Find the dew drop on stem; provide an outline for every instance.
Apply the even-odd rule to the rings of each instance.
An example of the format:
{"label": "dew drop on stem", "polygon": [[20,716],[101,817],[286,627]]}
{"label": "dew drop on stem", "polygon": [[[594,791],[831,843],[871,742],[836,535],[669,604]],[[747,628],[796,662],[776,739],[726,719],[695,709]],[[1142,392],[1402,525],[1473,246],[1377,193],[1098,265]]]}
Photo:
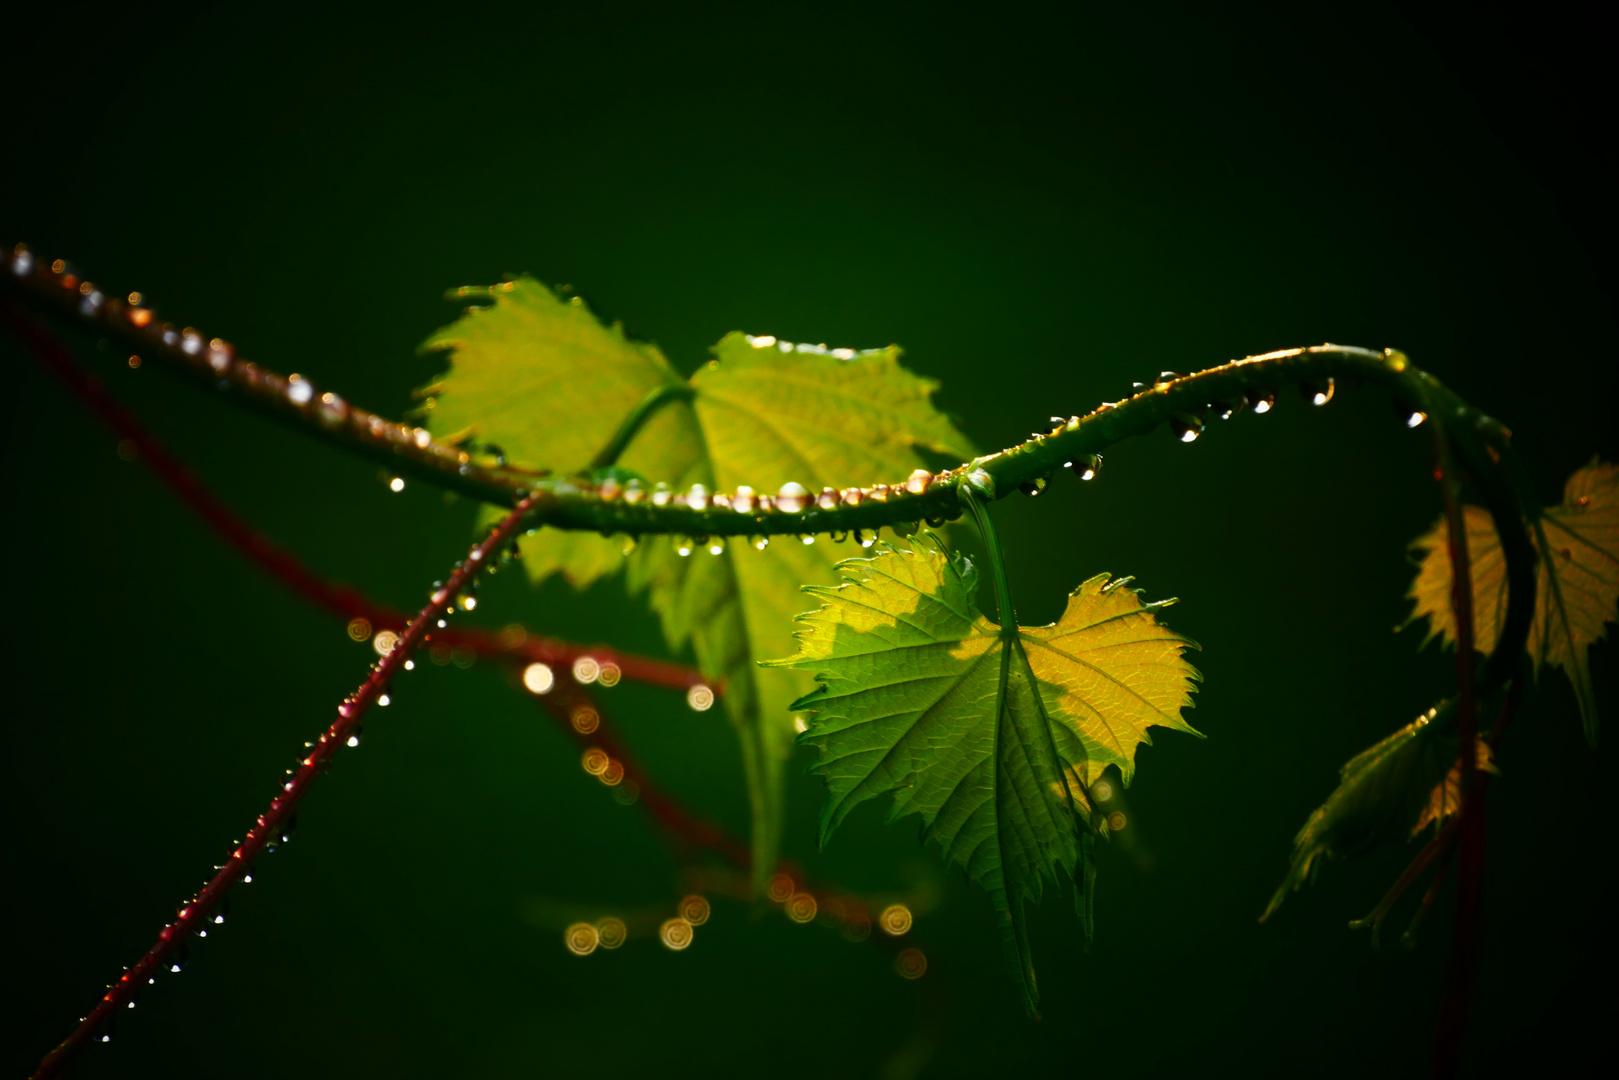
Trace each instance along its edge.
{"label": "dew drop on stem", "polygon": [[1037,477],[1020,483],[1019,488],[1024,495],[1031,497],[1037,497],[1043,492],[1047,485],[1048,481],[1046,477]]}
{"label": "dew drop on stem", "polygon": [[1274,390],[1248,390],[1245,396],[1247,403],[1254,413],[1261,415],[1270,411],[1274,408],[1276,395]]}
{"label": "dew drop on stem", "polygon": [[760,535],[752,540],[752,546],[757,550],[763,551],[768,547],[770,542],[769,537]]}
{"label": "dew drop on stem", "polygon": [[810,496],[806,488],[796,482],[790,481],[782,485],[775,499],[775,505],[778,510],[788,513],[799,513],[806,509],[809,504]]}
{"label": "dew drop on stem", "polygon": [[1088,481],[1093,479],[1099,474],[1103,461],[1102,454],[1089,454],[1080,456],[1067,465],[1082,481]]}
{"label": "dew drop on stem", "polygon": [[1203,422],[1199,417],[1188,415],[1183,415],[1170,418],[1170,428],[1177,440],[1183,443],[1192,443],[1202,434],[1204,426]]}
{"label": "dew drop on stem", "polygon": [[1331,401],[1335,392],[1335,380],[1329,377],[1321,381],[1304,381],[1299,384],[1300,391],[1307,401],[1316,406],[1322,406]]}

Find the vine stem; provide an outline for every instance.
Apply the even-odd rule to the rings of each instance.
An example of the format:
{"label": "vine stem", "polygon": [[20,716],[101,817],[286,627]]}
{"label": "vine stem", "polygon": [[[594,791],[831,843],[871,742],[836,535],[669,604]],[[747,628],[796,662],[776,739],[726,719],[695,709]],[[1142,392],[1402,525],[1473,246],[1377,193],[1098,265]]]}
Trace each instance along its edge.
{"label": "vine stem", "polygon": [[[355,407],[302,376],[283,376],[240,358],[227,342],[159,321],[148,308],[105,294],[60,260],[48,264],[19,244],[0,273],[2,286],[71,313],[103,333],[228,396],[232,400],[398,470],[487,502],[510,506],[536,487],[550,490],[554,497],[545,507],[544,524],[565,530],[728,537],[866,530],[960,513],[956,490],[970,472],[982,468],[1002,494],[1181,416],[1200,417],[1218,404],[1240,402],[1246,395],[1274,393],[1280,385],[1343,379],[1379,384],[1412,410],[1429,408],[1429,390],[1439,385],[1398,352],[1329,344],[1277,351],[1241,359],[1188,376],[1176,377],[1067,421],[1020,444],[936,474],[858,489],[859,499],[839,497],[830,508],[814,503],[796,512],[757,498],[752,512],[711,505],[701,510],[672,499],[661,506],[579,478],[544,477],[515,467],[492,466],[457,447],[436,442],[427,430],[393,422]],[[1504,427],[1459,402],[1446,400],[1463,408],[1455,423],[1478,423],[1491,439],[1501,440]],[[648,415],[673,392],[660,390],[642,401],[635,412]],[[629,419],[619,430],[633,435]]]}
{"label": "vine stem", "polygon": [[303,798],[357,729],[363,716],[377,701],[408,657],[431,636],[429,628],[444,616],[458,594],[514,534],[546,496],[537,493],[524,499],[461,563],[407,628],[394,649],[384,656],[361,686],[338,706],[338,716],[305,757],[296,773],[286,782],[242,842],[199,893],[180,908],[176,920],[163,928],[155,944],[115,982],[77,1028],[42,1060],[33,1077],[38,1080],[58,1075],[75,1052],[155,979],[165,960],[212,917],[213,912],[230,888],[247,873],[258,855],[286,828]]}
{"label": "vine stem", "polygon": [[[89,374],[49,332],[8,303],[0,307],[0,313],[31,355],[113,433],[136,448],[136,459],[145,464],[172,493],[225,543],[286,588],[318,608],[347,620],[363,619],[379,630],[401,631],[409,618],[401,611],[378,604],[354,588],[321,578],[226,506],[136,418],[108,394],[99,379]],[[476,628],[451,628],[441,631],[435,638],[453,648],[466,648],[481,656],[568,666],[583,657],[616,664],[625,679],[683,691],[706,681],[695,669],[668,661],[619,652],[610,648],[586,646],[529,633],[504,634]]]}
{"label": "vine stem", "polygon": [[1477,966],[1477,940],[1480,927],[1484,868],[1484,836],[1483,791],[1478,779],[1476,742],[1478,737],[1471,568],[1459,483],[1445,423],[1436,416],[1433,427],[1436,478],[1440,482],[1447,525],[1447,548],[1452,575],[1451,603],[1456,632],[1457,726],[1460,743],[1461,802],[1456,829],[1459,852],[1459,885],[1458,906],[1445,994],[1439,1010],[1433,1075],[1444,1080],[1457,1075],[1470,997]]}

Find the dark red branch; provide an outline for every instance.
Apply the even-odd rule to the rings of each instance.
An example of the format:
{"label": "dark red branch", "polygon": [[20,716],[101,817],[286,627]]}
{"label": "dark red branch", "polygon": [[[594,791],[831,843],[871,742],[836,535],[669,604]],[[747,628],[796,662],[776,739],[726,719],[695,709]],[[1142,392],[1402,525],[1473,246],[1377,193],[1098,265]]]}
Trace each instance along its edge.
{"label": "dark red branch", "polygon": [[[377,629],[401,630],[408,617],[402,612],[377,604],[353,588],[325,580],[304,567],[295,556],[277,546],[233,512],[129,412],[108,394],[99,379],[84,370],[65,347],[34,321],[7,303],[0,311],[33,356],[118,437],[134,445],[137,457],[222,540],[280,583],[315,606],[347,620],[363,618]],[[440,633],[436,639],[454,648],[467,648],[480,655],[568,666],[583,655],[617,665],[624,679],[683,690],[704,681],[696,670],[667,661],[620,653],[608,648],[583,646],[527,633],[507,636],[478,628],[453,628]]]}
{"label": "dark red branch", "polygon": [[377,700],[406,659],[430,636],[429,628],[445,616],[455,597],[512,537],[542,496],[530,495],[475,548],[405,630],[395,648],[383,657],[357,691],[338,706],[338,715],[239,846],[197,896],[179,909],[178,919],[163,928],[156,942],[135,966],[126,971],[76,1029],[41,1061],[35,1080],[59,1074],[75,1050],[93,1035],[157,976],[169,956],[207,921],[228,890],[243,876],[263,849],[283,832],[304,796],[358,727],[362,717]]}
{"label": "dark red branch", "polygon": [[1457,824],[1459,889],[1457,914],[1445,994],[1439,1010],[1433,1074],[1443,1080],[1457,1075],[1471,992],[1477,968],[1477,949],[1481,918],[1484,865],[1484,793],[1477,767],[1478,728],[1474,676],[1475,661],[1472,582],[1464,516],[1459,498],[1459,484],[1443,423],[1434,423],[1436,477],[1440,482],[1447,524],[1447,545],[1452,577],[1451,603],[1456,632],[1457,716],[1460,745],[1461,801]]}

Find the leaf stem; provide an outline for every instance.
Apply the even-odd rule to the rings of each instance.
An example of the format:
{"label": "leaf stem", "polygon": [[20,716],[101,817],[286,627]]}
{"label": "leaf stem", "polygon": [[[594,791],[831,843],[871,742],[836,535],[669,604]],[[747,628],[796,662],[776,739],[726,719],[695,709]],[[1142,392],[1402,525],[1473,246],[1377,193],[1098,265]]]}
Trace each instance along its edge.
{"label": "leaf stem", "polygon": [[364,714],[376,703],[404,662],[430,635],[429,629],[444,616],[458,594],[501,548],[546,496],[537,493],[524,499],[458,566],[405,631],[394,649],[385,656],[359,688],[338,706],[338,716],[305,757],[291,779],[286,781],[243,841],[196,896],[180,908],[177,919],[163,928],[155,944],[112,986],[80,1025],[43,1059],[33,1077],[38,1080],[59,1074],[75,1050],[87,1041],[156,978],[165,961],[191,934],[212,920],[212,912],[232,886],[245,875],[258,855],[285,831],[300,802],[356,730]]}
{"label": "leaf stem", "polygon": [[614,465],[644,424],[661,406],[672,401],[693,398],[694,392],[689,383],[671,382],[660,385],[649,392],[645,396],[624,419],[608,443],[592,460],[588,468],[592,470],[603,469]]}
{"label": "leaf stem", "polygon": [[1010,585],[1001,548],[981,492],[972,483],[962,483],[957,490],[960,501],[969,510],[985,546],[997,604],[998,621],[1002,639],[1015,638],[1018,628],[1012,602]]}

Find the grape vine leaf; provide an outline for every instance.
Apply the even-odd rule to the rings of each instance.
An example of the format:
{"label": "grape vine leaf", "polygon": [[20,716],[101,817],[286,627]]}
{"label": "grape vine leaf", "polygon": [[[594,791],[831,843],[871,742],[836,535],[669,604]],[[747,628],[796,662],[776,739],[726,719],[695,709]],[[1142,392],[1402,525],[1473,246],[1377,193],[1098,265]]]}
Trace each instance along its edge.
{"label": "grape vine leaf", "polygon": [[1311,815],[1295,837],[1290,870],[1258,920],[1263,923],[1278,910],[1288,895],[1316,877],[1322,859],[1349,858],[1388,838],[1413,836],[1426,822],[1422,817],[1432,801],[1436,786],[1443,789],[1448,764],[1457,761],[1457,739],[1436,734],[1439,726],[1433,722],[1455,705],[1447,702],[1409,723],[1349,760],[1340,771],[1340,784]]}
{"label": "grape vine leaf", "polygon": [[822,845],[857,804],[892,792],[889,821],[916,812],[948,862],[958,864],[990,894],[1005,953],[1017,974],[1023,1007],[1035,1016],[1038,997],[1023,914],[1024,900],[1040,901],[1043,881],[1076,880],[1076,903],[1086,920],[1094,893],[1088,849],[1095,830],[1087,790],[1109,764],[1117,766],[1127,784],[1133,774],[1135,752],[1154,724],[1197,735],[1180,715],[1201,676],[1182,656],[1197,644],[1162,625],[1154,616],[1173,601],[1145,603],[1127,579],[1098,574],[1075,589],[1059,622],[1040,627],[997,626],[975,610],[978,571],[967,557],[947,555],[937,541],[928,536],[914,545],[887,546],[875,557],[841,562],[842,585],[805,587],[823,606],[798,618],[798,654],[769,664],[813,670],[820,687],[792,705],[814,715],[799,741],[820,751],[812,770],[826,778],[828,795],[819,826]]}
{"label": "grape vine leaf", "polygon": [[[1562,505],[1546,508],[1531,522],[1530,537],[1538,552],[1536,606],[1526,647],[1537,670],[1548,663],[1562,668],[1573,683],[1587,739],[1596,744],[1598,716],[1588,659],[1588,648],[1606,635],[1606,623],[1619,617],[1619,465],[1594,459],[1567,480]],[[1486,510],[1470,505],[1463,508],[1473,587],[1474,640],[1480,652],[1492,653],[1499,637],[1508,591],[1504,556],[1493,520]],[[1446,645],[1454,646],[1456,638],[1450,599],[1452,577],[1447,551],[1449,532],[1444,518],[1412,544],[1420,558],[1419,569],[1407,596],[1415,602],[1409,622],[1429,618],[1428,641],[1439,636]]]}
{"label": "grape vine leaf", "polygon": [[[1429,825],[1440,826],[1460,808],[1461,802],[1462,763],[1459,754],[1443,779],[1434,785],[1409,835],[1414,838]],[[1499,775],[1499,770],[1495,763],[1489,742],[1481,737],[1476,737],[1476,767],[1481,771]]]}
{"label": "grape vine leaf", "polygon": [[[681,392],[651,414],[616,462],[624,469],[683,493],[695,484],[727,493],[744,484],[769,494],[791,480],[813,491],[902,478],[925,464],[921,450],[968,460],[974,448],[930,402],[936,384],[902,369],[897,347],[856,353],[729,334],[713,349],[715,358],[684,381],[656,347],[629,339],[620,325],[603,325],[579,298],[560,295],[527,276],[485,289],[462,289],[458,295],[486,303],[426,340],[424,351],[450,353],[449,371],[423,393],[430,431],[498,445],[511,462],[567,475],[586,468],[636,406],[658,389],[678,384]],[[581,588],[624,567],[631,591],[646,593],[673,649],[690,642],[703,676],[726,685],[722,702],[741,740],[753,822],[753,865],[757,883],[774,871],[782,813],[783,767],[794,734],[788,705],[808,687],[796,672],[760,669],[753,661],[791,650],[791,617],[802,610],[800,584],[835,581],[832,545],[778,542],[763,552],[734,541],[713,558],[702,549],[683,559],[668,540],[647,539],[626,556],[620,540],[545,529],[519,540],[524,564],[535,581],[559,573]]]}

